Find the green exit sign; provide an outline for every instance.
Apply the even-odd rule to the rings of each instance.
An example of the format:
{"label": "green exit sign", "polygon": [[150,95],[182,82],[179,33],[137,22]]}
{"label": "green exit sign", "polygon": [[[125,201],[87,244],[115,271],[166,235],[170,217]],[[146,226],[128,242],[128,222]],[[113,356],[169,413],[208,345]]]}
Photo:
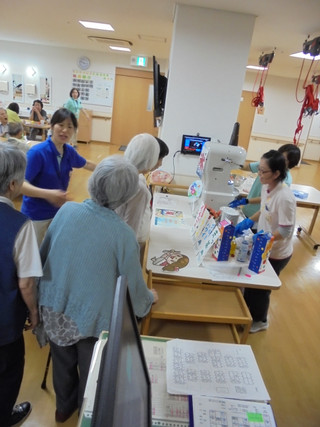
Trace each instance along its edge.
{"label": "green exit sign", "polygon": [[131,59],[131,65],[141,67],[147,67],[148,63],[148,58],[143,56],[132,56]]}

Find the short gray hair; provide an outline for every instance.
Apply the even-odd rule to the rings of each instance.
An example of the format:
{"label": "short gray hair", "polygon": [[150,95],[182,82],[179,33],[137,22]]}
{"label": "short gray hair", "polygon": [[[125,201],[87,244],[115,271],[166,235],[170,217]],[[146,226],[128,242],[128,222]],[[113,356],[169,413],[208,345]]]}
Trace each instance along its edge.
{"label": "short gray hair", "polygon": [[130,163],[127,159],[120,155],[113,155],[102,160],[96,167],[88,181],[88,191],[93,201],[100,205],[113,210],[120,206],[132,197],[138,190],[138,172],[135,166]]}
{"label": "short gray hair", "polygon": [[140,171],[148,171],[152,169],[157,163],[159,159],[160,149],[159,144],[155,137],[154,138],[151,134],[143,133],[137,135],[131,139],[125,151],[124,156]]}
{"label": "short gray hair", "polygon": [[23,126],[21,122],[9,122],[8,125],[8,135],[12,137],[14,137],[18,135],[22,130],[23,132]]}
{"label": "short gray hair", "polygon": [[15,147],[9,146],[5,143],[0,143],[0,195],[5,195],[9,188],[10,182],[15,181],[19,183],[17,184],[21,184],[24,180],[25,171],[26,167],[26,156],[22,151]]}

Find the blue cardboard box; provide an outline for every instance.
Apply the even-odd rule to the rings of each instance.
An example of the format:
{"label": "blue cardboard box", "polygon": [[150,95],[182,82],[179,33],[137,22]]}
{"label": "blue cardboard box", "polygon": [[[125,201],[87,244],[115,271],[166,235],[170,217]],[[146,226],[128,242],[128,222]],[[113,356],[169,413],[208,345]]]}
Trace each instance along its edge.
{"label": "blue cardboard box", "polygon": [[248,269],[256,273],[261,273],[265,271],[267,261],[269,257],[273,242],[274,238],[271,233],[263,233],[257,235],[254,242],[249,263]]}
{"label": "blue cardboard box", "polygon": [[218,261],[228,261],[231,245],[234,234],[235,227],[234,227],[229,220],[225,219],[219,223],[220,236],[214,244],[213,247],[212,257]]}

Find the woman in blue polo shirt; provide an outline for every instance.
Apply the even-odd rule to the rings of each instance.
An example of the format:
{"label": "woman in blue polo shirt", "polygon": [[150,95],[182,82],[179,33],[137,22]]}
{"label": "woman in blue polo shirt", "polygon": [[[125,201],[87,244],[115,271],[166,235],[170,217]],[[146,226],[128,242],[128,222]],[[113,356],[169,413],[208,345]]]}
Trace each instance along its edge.
{"label": "woman in blue polo shirt", "polygon": [[34,146],[28,151],[25,181],[22,188],[23,200],[21,211],[26,215],[33,220],[34,226],[36,232],[39,246],[49,225],[59,208],[67,199],[67,190],[73,168],[84,168],[93,171],[96,165],[92,162],[87,160],[78,154],[76,150],[68,144],[77,128],[77,120],[74,114],[65,108],[61,108],[54,113],[51,120],[51,127],[52,135],[47,138],[47,140]]}

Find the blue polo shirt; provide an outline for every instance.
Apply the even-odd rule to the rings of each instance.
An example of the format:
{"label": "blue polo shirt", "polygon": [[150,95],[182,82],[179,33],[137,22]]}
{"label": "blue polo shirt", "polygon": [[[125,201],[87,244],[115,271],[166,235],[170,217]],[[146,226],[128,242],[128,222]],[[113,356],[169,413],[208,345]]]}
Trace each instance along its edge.
{"label": "blue polo shirt", "polygon": [[[86,165],[86,159],[79,155],[75,149],[67,143],[63,147],[64,151],[62,157],[49,136],[48,139],[42,143],[37,144],[30,149],[27,153],[27,164],[25,178],[29,183],[39,188],[67,190],[73,168],[80,168]],[[44,220],[53,218],[59,208],[55,207],[45,200],[38,198],[23,196],[23,201],[21,211],[23,213],[33,220]]]}

